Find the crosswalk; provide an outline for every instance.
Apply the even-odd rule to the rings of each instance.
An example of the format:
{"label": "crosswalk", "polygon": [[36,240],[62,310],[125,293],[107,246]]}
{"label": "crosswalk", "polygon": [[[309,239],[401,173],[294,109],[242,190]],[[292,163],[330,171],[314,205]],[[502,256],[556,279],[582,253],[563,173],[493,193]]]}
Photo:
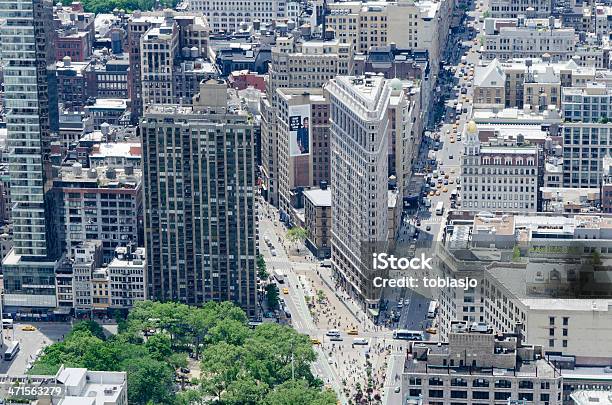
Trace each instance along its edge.
{"label": "crosswalk", "polygon": [[421,220],[421,223],[424,224],[440,223],[443,222],[444,217],[442,216],[433,216],[430,218]]}

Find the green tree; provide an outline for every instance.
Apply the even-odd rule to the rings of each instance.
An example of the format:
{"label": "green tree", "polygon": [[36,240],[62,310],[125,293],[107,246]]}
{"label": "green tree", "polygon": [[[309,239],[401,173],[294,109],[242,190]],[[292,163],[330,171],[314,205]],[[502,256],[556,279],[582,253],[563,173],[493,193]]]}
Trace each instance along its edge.
{"label": "green tree", "polygon": [[289,240],[295,243],[298,242],[303,242],[307,237],[308,235],[307,230],[301,227],[293,227],[287,231],[286,236]]}
{"label": "green tree", "polygon": [[279,293],[278,288],[275,283],[271,283],[266,286],[266,300],[268,307],[272,309],[276,309],[278,307],[279,299]]}
{"label": "green tree", "polygon": [[267,271],[267,267],[264,259],[262,255],[258,253],[257,257],[257,261],[258,275],[259,279],[263,280],[268,279],[269,275]]}
{"label": "green tree", "polygon": [[320,405],[336,405],[336,395],[331,391],[327,390],[323,391],[309,386],[305,380],[299,381],[288,381],[275,387],[266,397],[263,401],[262,405],[292,405],[297,404]]}
{"label": "green tree", "polygon": [[145,346],[149,352],[152,358],[161,361],[168,357],[173,353],[171,345],[171,341],[168,335],[164,333],[157,333],[147,339]]}
{"label": "green tree", "polygon": [[145,405],[151,401],[155,404],[173,404],[173,394],[174,370],[167,364],[151,358],[140,358],[132,359],[124,365],[127,372],[128,382],[128,397],[131,404]]}
{"label": "green tree", "polygon": [[317,358],[308,336],[299,334],[293,329],[274,323],[266,323],[257,327],[250,338],[244,343],[244,367],[255,380],[264,382],[271,387],[288,380],[293,376],[297,379],[305,379],[310,382],[314,382],[314,378],[310,370],[310,364]]}
{"label": "green tree", "polygon": [[325,299],[325,294],[323,290],[318,290],[317,293],[317,298],[320,303],[324,301]]}
{"label": "green tree", "polygon": [[202,384],[203,389],[209,394],[221,401],[221,396],[232,382],[236,381],[239,373],[241,371],[240,362],[242,351],[240,347],[223,342],[219,342],[206,348],[203,353],[202,366],[206,371],[206,375],[203,379]]}
{"label": "green tree", "polygon": [[269,388],[265,383],[257,381],[249,376],[244,376],[229,384],[226,390],[222,396],[223,398],[223,403],[229,405],[255,405],[260,404],[262,400],[268,392]]}
{"label": "green tree", "polygon": [[518,246],[514,246],[512,256],[512,260],[515,261],[519,261],[521,256],[521,254],[520,250]]}
{"label": "green tree", "polygon": [[94,336],[104,341],[106,338],[103,328],[96,322],[92,320],[84,320],[80,321],[74,325],[71,332],[76,333],[80,331],[88,331]]}

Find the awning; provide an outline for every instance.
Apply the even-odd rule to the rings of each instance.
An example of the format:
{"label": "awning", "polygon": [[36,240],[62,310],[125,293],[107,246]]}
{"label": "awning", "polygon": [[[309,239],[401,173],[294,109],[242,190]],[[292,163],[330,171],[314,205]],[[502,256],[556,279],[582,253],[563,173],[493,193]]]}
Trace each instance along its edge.
{"label": "awning", "polygon": [[372,317],[378,317],[379,313],[379,311],[378,309],[370,308],[369,307],[368,311]]}
{"label": "awning", "polygon": [[69,307],[60,307],[53,310],[53,314],[58,315],[69,315],[71,311],[71,308]]}

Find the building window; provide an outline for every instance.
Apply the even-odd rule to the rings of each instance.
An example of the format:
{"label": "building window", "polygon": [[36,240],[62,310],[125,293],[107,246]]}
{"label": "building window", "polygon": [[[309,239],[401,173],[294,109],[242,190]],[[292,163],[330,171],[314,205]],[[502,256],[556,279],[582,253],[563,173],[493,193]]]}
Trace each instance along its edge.
{"label": "building window", "polygon": [[458,399],[463,399],[467,398],[467,391],[453,390],[451,390],[451,398]]}
{"label": "building window", "polygon": [[429,397],[434,398],[442,398],[443,396],[443,390],[429,390]]}
{"label": "building window", "polygon": [[555,324],[555,317],[549,317],[549,325],[554,326]]}
{"label": "building window", "polygon": [[554,347],[554,339],[549,339],[549,347]]}

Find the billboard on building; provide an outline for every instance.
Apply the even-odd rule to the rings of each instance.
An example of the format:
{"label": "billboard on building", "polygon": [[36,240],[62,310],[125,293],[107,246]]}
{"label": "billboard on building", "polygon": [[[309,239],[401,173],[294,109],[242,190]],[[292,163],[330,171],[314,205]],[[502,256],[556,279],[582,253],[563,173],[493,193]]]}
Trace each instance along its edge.
{"label": "billboard on building", "polygon": [[310,125],[311,109],[310,103],[305,105],[297,105],[289,106],[289,156],[296,156],[309,155],[311,147],[311,127]]}

